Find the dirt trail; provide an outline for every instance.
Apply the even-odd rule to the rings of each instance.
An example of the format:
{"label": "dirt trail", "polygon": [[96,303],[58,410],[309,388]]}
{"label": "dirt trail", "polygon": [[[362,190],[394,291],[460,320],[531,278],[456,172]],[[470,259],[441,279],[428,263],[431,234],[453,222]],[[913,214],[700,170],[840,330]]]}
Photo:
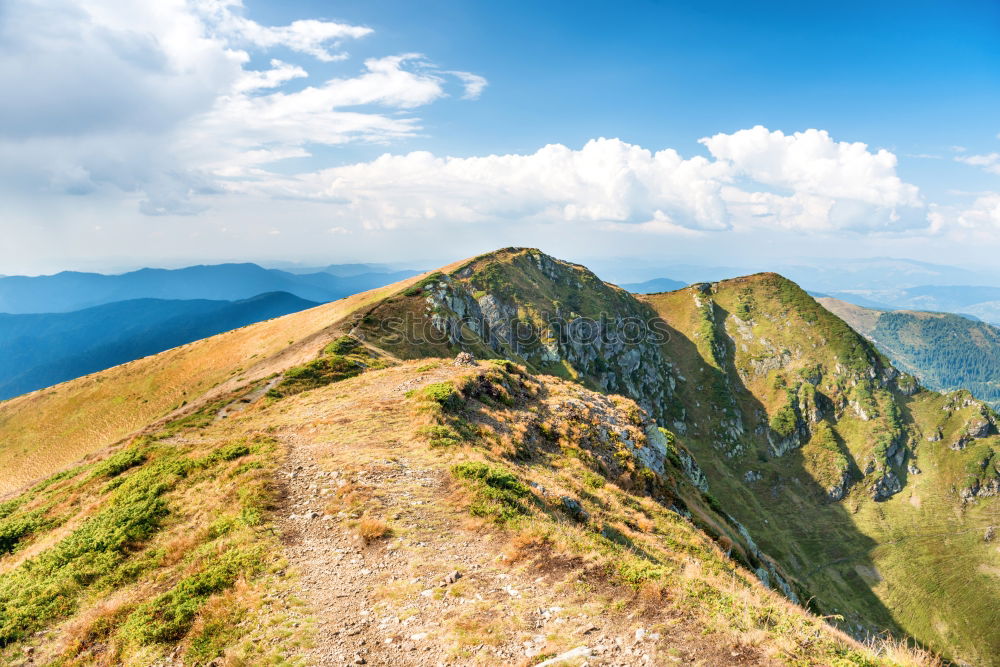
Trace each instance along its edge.
{"label": "dirt trail", "polygon": [[[460,504],[448,500],[455,491],[447,472],[448,460],[422,443],[400,442],[396,437],[412,430],[412,415],[403,397],[406,391],[453,376],[456,370],[445,367],[414,377],[413,372],[379,371],[379,379],[333,401],[319,395],[301,407],[312,421],[280,436],[288,451],[280,478],[284,497],[277,516],[291,570],[299,576],[298,594],[313,612],[313,645],[303,654],[307,665],[535,665],[574,649],[577,658],[552,665],[771,664],[766,658],[720,646],[708,646],[692,629],[678,623],[669,637],[657,633],[638,609],[608,614],[608,599],[601,593],[581,591],[577,566],[541,568],[527,561],[511,566],[502,557],[509,537],[471,519]],[[360,516],[383,518],[393,530],[389,536],[367,544],[356,533]]]}

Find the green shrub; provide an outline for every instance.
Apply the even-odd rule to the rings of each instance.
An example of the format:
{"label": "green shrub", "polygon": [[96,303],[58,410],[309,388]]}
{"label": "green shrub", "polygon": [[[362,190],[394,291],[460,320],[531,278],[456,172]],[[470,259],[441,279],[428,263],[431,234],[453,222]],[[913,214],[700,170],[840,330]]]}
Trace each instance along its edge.
{"label": "green shrub", "polygon": [[203,570],[180,580],[172,589],[140,605],[126,620],[122,627],[122,635],[139,645],[178,640],[186,634],[204,603],[211,595],[229,589],[241,575],[255,575],[261,568],[263,554],[254,551],[233,549],[226,552],[213,560],[211,564]]}
{"label": "green shrub", "polygon": [[66,616],[76,608],[77,600],[84,590],[116,576],[134,549],[154,534],[168,511],[162,496],[187,473],[192,463],[184,459],[160,459],[144,465],[122,482],[110,497],[105,507],[68,536],[33,559],[0,576],[0,647],[25,638],[52,619]]}
{"label": "green shrub", "polygon": [[770,418],[770,428],[782,437],[786,438],[790,436],[795,432],[798,421],[798,416],[794,408],[791,404],[786,404]]}
{"label": "green shrub", "polygon": [[251,450],[249,446],[244,443],[238,442],[233,442],[216,449],[215,455],[219,461],[231,461],[249,454]]}
{"label": "green shrub", "polygon": [[582,478],[585,485],[586,486],[592,489],[598,489],[603,487],[606,483],[605,478],[588,470],[583,472]]}
{"label": "green shrub", "polygon": [[330,355],[287,370],[282,381],[268,392],[268,396],[272,398],[280,398],[323,386],[359,375],[366,367],[359,362],[340,355]]}
{"label": "green shrub", "polygon": [[37,510],[26,514],[17,515],[0,520],[0,556],[14,551],[21,540],[25,537],[45,527],[49,522],[45,519],[41,510]]}
{"label": "green shrub", "polygon": [[408,288],[402,293],[406,296],[416,296],[422,294],[424,288],[433,283],[438,282],[444,279],[444,274],[439,272],[435,272]]}
{"label": "green shrub", "polygon": [[355,351],[362,344],[358,340],[348,335],[346,335],[337,339],[326,346],[323,351],[323,355],[346,355]]}
{"label": "green shrub", "polygon": [[96,466],[92,474],[92,478],[101,477],[114,478],[127,470],[145,462],[147,458],[147,454],[144,450],[132,447],[129,447],[118,452]]}
{"label": "green shrub", "polygon": [[461,397],[450,380],[439,383],[431,384],[423,388],[420,393],[423,398],[432,402],[436,403],[445,409],[454,410],[460,407],[462,403]]}
{"label": "green shrub", "polygon": [[453,446],[461,444],[461,437],[451,427],[444,425],[432,425],[421,427],[417,433],[428,439],[428,444],[432,447],[442,447]]}
{"label": "green shrub", "polygon": [[502,467],[489,465],[481,462],[468,462],[454,465],[450,471],[457,478],[464,481],[475,494],[469,510],[472,515],[491,519],[498,524],[502,524],[529,513],[528,509],[520,500],[531,494],[528,487],[517,478],[514,474]]}

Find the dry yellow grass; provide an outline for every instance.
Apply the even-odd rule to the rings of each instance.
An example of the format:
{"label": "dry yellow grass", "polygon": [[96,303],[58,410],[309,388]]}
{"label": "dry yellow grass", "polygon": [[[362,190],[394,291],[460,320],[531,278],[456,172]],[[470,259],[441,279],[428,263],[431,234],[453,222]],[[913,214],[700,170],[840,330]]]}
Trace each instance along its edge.
{"label": "dry yellow grass", "polygon": [[6,472],[0,478],[0,497],[55,472],[118,441],[187,404],[210,398],[314,358],[351,313],[419,279],[418,277],[310,309],[227,332],[0,403],[0,468]]}
{"label": "dry yellow grass", "polygon": [[387,537],[391,534],[391,529],[385,522],[379,519],[369,518],[365,518],[360,521],[358,525],[358,535],[366,542],[370,542]]}

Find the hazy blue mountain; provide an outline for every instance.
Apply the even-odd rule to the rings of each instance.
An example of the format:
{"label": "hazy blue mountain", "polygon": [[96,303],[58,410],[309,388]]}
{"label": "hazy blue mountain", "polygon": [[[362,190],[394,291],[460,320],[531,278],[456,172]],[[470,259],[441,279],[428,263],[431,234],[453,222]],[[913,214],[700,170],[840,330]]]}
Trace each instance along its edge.
{"label": "hazy blue mountain", "polygon": [[924,285],[904,289],[831,291],[830,296],[862,306],[896,310],[916,310],[955,313],[994,323],[1000,323],[1000,287],[965,285],[940,286],[936,285]]}
{"label": "hazy blue mountain", "polygon": [[687,283],[667,278],[655,278],[644,282],[623,284],[619,286],[630,292],[640,294],[650,294],[677,290],[686,287]]}
{"label": "hazy blue mountain", "polygon": [[240,301],[137,299],[111,303],[68,313],[0,314],[0,400],[77,377],[225,331],[319,305],[284,292],[270,292]]}
{"label": "hazy blue mountain", "polygon": [[282,263],[270,264],[268,268],[275,268],[289,273],[298,275],[312,273],[326,273],[340,277],[348,277],[366,274],[399,273],[408,273],[412,275],[419,272],[402,269],[398,266],[387,264],[359,263],[339,264],[333,264],[322,266],[304,266],[288,262],[290,263]]}
{"label": "hazy blue mountain", "polygon": [[1000,271],[977,270],[897,258],[824,259],[798,258],[793,262],[763,260],[740,265],[692,264],[688,262],[676,262],[662,259],[620,258],[598,260],[591,264],[598,274],[619,284],[637,283],[662,274],[666,265],[671,278],[689,283],[712,282],[759,272],[777,272],[793,280],[808,290],[824,292],[902,290],[924,286],[976,285],[1000,285]]}
{"label": "hazy blue mountain", "polygon": [[794,264],[779,264],[770,268],[813,290],[834,291],[861,289],[906,289],[921,286],[934,286],[964,284],[988,284],[997,282],[998,276],[986,274],[964,268],[935,264],[907,259],[885,258],[864,258],[860,259],[831,259],[798,261]]}
{"label": "hazy blue mountain", "polygon": [[181,299],[238,300],[269,292],[282,291],[313,302],[325,302],[401,280],[417,273],[413,271],[404,271],[337,276],[326,272],[295,274],[275,269],[267,269],[251,263],[237,264],[201,265],[178,269],[144,269],[117,275],[77,272],[62,272],[54,275],[33,277],[21,276],[0,277],[0,313],[45,313],[68,312],[103,304],[134,299]]}

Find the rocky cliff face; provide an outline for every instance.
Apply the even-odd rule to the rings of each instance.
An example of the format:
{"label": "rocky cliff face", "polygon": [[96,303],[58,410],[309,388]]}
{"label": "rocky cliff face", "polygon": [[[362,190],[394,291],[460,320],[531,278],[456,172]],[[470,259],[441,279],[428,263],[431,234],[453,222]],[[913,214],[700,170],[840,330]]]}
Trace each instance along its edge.
{"label": "rocky cliff face", "polygon": [[488,350],[493,355],[522,362],[531,368],[578,380],[598,390],[632,397],[662,422],[684,422],[679,403],[674,398],[678,383],[671,362],[663,355],[662,344],[669,335],[650,308],[619,288],[604,284],[587,269],[553,259],[537,251],[512,249],[473,260],[450,275],[437,274],[423,284],[413,298],[421,300],[421,313],[447,342],[448,350],[471,349]]}

